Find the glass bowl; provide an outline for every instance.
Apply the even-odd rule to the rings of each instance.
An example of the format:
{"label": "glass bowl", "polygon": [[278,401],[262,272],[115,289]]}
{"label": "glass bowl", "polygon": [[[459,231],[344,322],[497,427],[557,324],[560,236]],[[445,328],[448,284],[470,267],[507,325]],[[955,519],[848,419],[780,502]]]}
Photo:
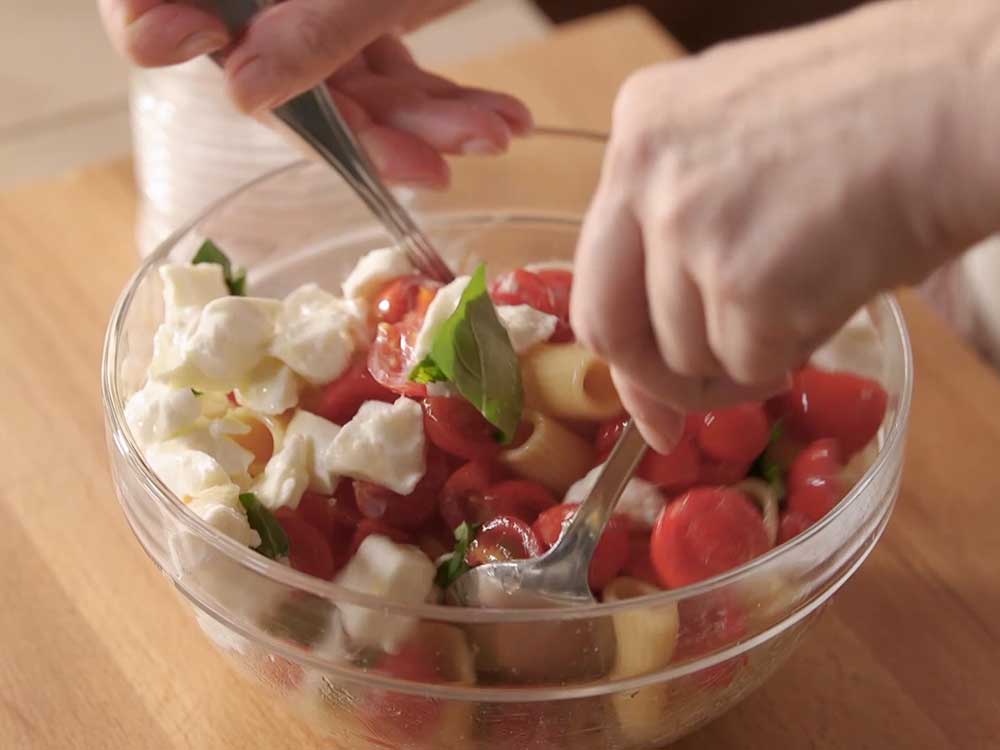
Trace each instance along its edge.
{"label": "glass bowl", "polygon": [[[220,534],[188,510],[151,471],[124,420],[123,403],[144,381],[154,331],[163,315],[158,266],[170,259],[187,261],[204,238],[211,237],[246,269],[254,294],[280,296],[307,280],[334,288],[361,255],[389,239],[334,173],[321,164],[298,163],[271,173],[218,202],[193,223],[172,235],[140,268],[118,301],[107,333],[102,384],[111,466],[118,495],[129,525],[154,563],[172,580],[206,634],[245,675],[294,703],[316,730],[338,748],[367,748],[613,750],[662,746],[724,712],[774,674],[835,593],[860,566],[883,532],[898,492],[912,381],[911,355],[899,308],[889,296],[876,299],[867,310],[880,358],[878,374],[890,397],[875,457],[843,502],[805,533],[744,566],[692,587],[577,609],[541,610],[469,610],[435,605],[408,606],[343,589],[267,559]],[[542,130],[501,157],[455,160],[451,190],[441,193],[397,191],[438,246],[460,270],[486,260],[492,274],[530,262],[571,260],[580,220],[599,175],[605,140],[598,134]],[[345,612],[415,628],[425,648],[422,669],[388,668],[384,654],[344,638],[337,619]],[[267,208],[260,195],[281,194],[310,196],[301,209]],[[679,628],[684,647],[671,647]]]}

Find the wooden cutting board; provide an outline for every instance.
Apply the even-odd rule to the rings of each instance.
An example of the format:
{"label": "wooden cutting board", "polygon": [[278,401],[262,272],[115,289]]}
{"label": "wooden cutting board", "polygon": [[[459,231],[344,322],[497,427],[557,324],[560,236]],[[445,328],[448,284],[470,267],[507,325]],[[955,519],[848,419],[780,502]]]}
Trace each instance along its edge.
{"label": "wooden cutting board", "polygon": [[[229,672],[134,541],[120,514],[108,474],[98,383],[101,342],[111,306],[136,264],[131,237],[135,197],[128,163],[105,164],[0,196],[0,407],[0,527],[5,561],[0,570],[0,749],[66,749],[221,750],[227,748],[300,749],[320,746],[299,722]],[[915,350],[917,385],[902,496],[884,540],[790,661],[764,688],[720,720],[675,747],[743,750],[903,748],[907,750],[996,747],[1000,736],[1000,540],[1000,382],[917,299],[903,295]],[[452,71],[465,80],[507,88],[527,98],[543,123],[605,128],[616,86],[636,67],[679,54],[679,50],[645,15],[627,10],[564,29],[544,43]]]}

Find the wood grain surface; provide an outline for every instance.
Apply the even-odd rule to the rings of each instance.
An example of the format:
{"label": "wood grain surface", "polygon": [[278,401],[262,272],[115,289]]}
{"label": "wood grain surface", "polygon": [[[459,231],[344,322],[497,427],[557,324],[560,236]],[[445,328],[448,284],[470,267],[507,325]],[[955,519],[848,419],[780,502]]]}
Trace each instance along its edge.
{"label": "wood grain surface", "polygon": [[[0,571],[0,749],[211,750],[254,748],[289,750],[321,746],[305,727],[229,671],[132,538],[117,506],[108,472],[98,383],[101,340],[113,302],[137,263],[132,241],[133,188],[128,164],[103,165],[0,196],[0,346],[5,355],[0,374],[0,525],[5,562]],[[915,349],[917,381],[902,496],[883,542],[788,663],[764,688],[723,718],[675,747],[729,750],[904,748],[908,750],[996,748],[1000,730],[1000,463],[1000,381],[913,296],[902,298]],[[679,52],[643,14],[625,11],[567,28],[545,43],[456,71],[463,79],[507,87],[528,99],[542,122],[605,128],[616,87],[632,69]]]}

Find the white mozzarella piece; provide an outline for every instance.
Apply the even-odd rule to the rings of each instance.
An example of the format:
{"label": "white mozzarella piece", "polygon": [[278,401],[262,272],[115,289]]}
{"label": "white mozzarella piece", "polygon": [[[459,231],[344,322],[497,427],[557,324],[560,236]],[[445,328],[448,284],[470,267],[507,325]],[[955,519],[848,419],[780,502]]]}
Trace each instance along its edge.
{"label": "white mozzarella piece", "polygon": [[246,382],[236,389],[235,395],[239,403],[257,413],[271,416],[281,414],[295,406],[298,402],[301,383],[297,375],[287,366],[277,359],[267,358],[250,373]]}
{"label": "white mozzarella piece", "polygon": [[[383,536],[373,535],[365,539],[354,556],[336,579],[337,583],[349,589],[395,602],[415,604],[424,603],[431,594],[436,570],[433,564],[420,549],[409,545],[400,545]],[[410,635],[418,622],[416,618],[403,615],[388,614],[378,609],[346,604],[340,604],[341,624],[355,647],[376,647],[393,654]]]}
{"label": "white mozzarella piece", "polygon": [[506,329],[515,353],[523,354],[539,343],[547,341],[553,334],[559,321],[557,317],[538,310],[528,305],[504,305],[496,308],[499,320]]}
{"label": "white mozzarella piece", "polygon": [[286,436],[282,449],[273,455],[267,464],[264,471],[252,485],[251,489],[263,505],[272,511],[282,507],[296,508],[309,484],[309,474],[307,467],[309,452],[307,440],[303,435],[290,437]]}
{"label": "white mozzarella piece", "polygon": [[180,320],[187,320],[199,313],[209,302],[229,295],[222,267],[213,263],[205,263],[197,265],[181,264],[167,264],[160,267],[159,274],[163,284],[163,293],[166,322],[174,322]]}
{"label": "white mozzarella piece", "polygon": [[[666,499],[656,486],[637,477],[633,477],[626,486],[616,506],[616,513],[621,513],[640,525],[649,528],[653,526],[666,503]],[[571,503],[582,503],[590,493],[604,465],[602,464],[595,467],[586,475],[571,486],[567,491],[564,502]]]}
{"label": "white mozzarella piece", "polygon": [[411,358],[413,363],[419,362],[429,354],[433,340],[440,326],[456,311],[462,295],[470,280],[470,276],[459,276],[438,291],[428,308],[414,344],[414,350]]}
{"label": "white mozzarella piece", "polygon": [[270,350],[271,354],[281,360],[298,374],[314,385],[320,385],[334,380],[347,369],[364,326],[363,308],[330,295],[314,284],[306,284],[296,290],[285,299],[278,317],[277,330]]}
{"label": "white mozzarella piece", "polygon": [[125,408],[126,421],[141,446],[164,441],[191,427],[200,415],[201,409],[199,401],[190,388],[173,388],[166,384],[155,381],[150,381],[129,399]]}
{"label": "white mozzarella piece", "polygon": [[212,487],[230,485],[232,480],[217,460],[207,453],[176,442],[172,440],[150,446],[145,453],[146,460],[157,475],[171,491],[184,501],[188,501],[199,493]]}
{"label": "white mozzarella piece", "polygon": [[285,435],[286,440],[298,435],[307,441],[307,469],[309,473],[309,490],[326,495],[331,495],[336,487],[338,478],[330,470],[326,464],[326,456],[341,428],[337,424],[304,410],[298,410],[288,425]]}
{"label": "white mozzarella piece", "polygon": [[245,486],[249,483],[249,468],[255,456],[228,436],[247,433],[251,429],[244,422],[231,418],[224,418],[209,421],[205,426],[186,433],[171,441],[176,447],[202,452],[214,458],[232,481]]}
{"label": "white mozzarella piece", "polygon": [[394,404],[372,401],[364,403],[353,418],[341,428],[326,455],[326,467],[335,474],[369,481],[384,486],[401,495],[409,495],[425,473],[425,442],[422,408],[416,401],[401,396]]}
{"label": "white mozzarella piece", "polygon": [[414,269],[404,250],[398,247],[390,247],[371,251],[362,257],[342,285],[344,296],[349,299],[358,298],[366,299],[373,296],[392,280],[414,273]]}

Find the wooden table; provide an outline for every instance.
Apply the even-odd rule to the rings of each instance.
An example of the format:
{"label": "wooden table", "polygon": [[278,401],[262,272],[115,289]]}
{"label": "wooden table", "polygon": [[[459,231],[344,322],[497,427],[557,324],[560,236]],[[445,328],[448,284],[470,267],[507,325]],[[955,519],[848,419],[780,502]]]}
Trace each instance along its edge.
{"label": "wooden table", "polygon": [[[0,748],[65,750],[262,748],[292,750],[319,746],[307,730],[229,672],[134,541],[120,514],[109,480],[98,389],[100,344],[113,302],[136,264],[131,233],[135,198],[128,164],[103,165],[0,196],[0,346],[6,354],[0,378],[0,531],[6,560],[0,570]],[[884,540],[785,668],[748,701],[677,748],[741,749],[996,748],[1000,735],[1000,477],[996,450],[1000,436],[1000,382],[913,297],[906,295],[904,305],[914,344],[918,378],[902,497]],[[461,77],[518,91],[533,105],[542,122],[605,128],[614,91],[630,70],[679,51],[644,15],[627,11],[568,28],[546,42],[513,55],[463,67]]]}

